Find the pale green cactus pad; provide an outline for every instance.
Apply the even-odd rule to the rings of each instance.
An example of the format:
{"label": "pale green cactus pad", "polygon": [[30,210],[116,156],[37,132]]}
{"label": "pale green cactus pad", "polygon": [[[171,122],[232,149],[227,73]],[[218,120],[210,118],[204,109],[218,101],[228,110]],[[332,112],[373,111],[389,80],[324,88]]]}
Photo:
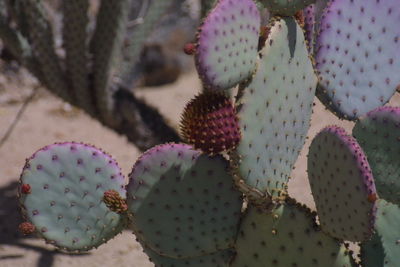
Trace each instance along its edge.
{"label": "pale green cactus pad", "polygon": [[[390,267],[396,267],[400,266],[400,224],[400,209],[397,205],[389,203],[382,199],[377,200],[377,217],[375,225],[376,234],[372,241],[369,241],[361,246],[362,248],[362,261],[367,267],[372,266],[377,267],[381,266]],[[375,242],[375,246],[371,245],[371,242]],[[381,250],[383,247],[383,254]]]}
{"label": "pale green cactus pad", "polygon": [[344,129],[336,126],[330,126],[325,128],[318,133],[311,143],[308,156],[308,170],[310,186],[316,206],[322,230],[334,237],[344,240],[353,241],[364,241],[369,239],[372,234],[375,217],[375,204],[377,197],[372,173],[367,160],[361,148],[355,139],[347,134]]}
{"label": "pale green cactus pad", "polygon": [[261,1],[268,9],[272,14],[276,15],[289,16],[293,16],[296,12],[300,11],[309,5],[315,3],[315,0],[261,0]]}
{"label": "pale green cactus pad", "polygon": [[228,267],[229,263],[235,253],[230,249],[217,252],[198,257],[182,259],[176,259],[162,256],[147,248],[145,248],[144,251],[149,257],[149,258],[155,265],[155,267],[206,267],[210,266],[215,267]]}
{"label": "pale green cactus pad", "polygon": [[288,203],[278,207],[269,213],[258,210],[251,206],[243,220],[236,245],[237,250],[237,254],[232,263],[231,267],[282,266],[333,266],[342,267],[344,266],[351,267],[350,258],[346,251],[345,246],[340,244],[337,240],[323,233],[316,224],[314,215],[306,208],[294,203]]}
{"label": "pale green cactus pad", "polygon": [[153,148],[144,153],[135,164],[132,171],[127,189],[127,200],[129,209],[133,214],[133,228],[136,235],[144,244],[160,255],[175,258],[184,258],[201,256],[232,247],[237,233],[242,202],[241,195],[234,187],[232,178],[227,169],[228,163],[220,156],[210,157],[184,144],[164,144]]}
{"label": "pale green cactus pad", "polygon": [[378,194],[382,198],[395,204],[400,205],[400,107],[381,107],[369,113],[358,121],[353,129],[353,134],[365,152],[372,170]]}
{"label": "pale green cactus pad", "polygon": [[197,38],[197,50],[195,56],[197,69],[205,87],[213,90],[222,89],[228,89],[236,85],[240,82],[250,77],[256,67],[257,52],[260,24],[260,15],[256,4],[251,0],[220,0],[212,11],[208,14],[199,30]]}
{"label": "pale green cactus pad", "polygon": [[[104,192],[108,190],[115,190],[125,198],[124,179],[116,162],[109,156],[100,150],[88,145],[76,143],[63,143],[48,146],[41,149],[28,159],[21,175],[20,202],[26,219],[35,225],[38,233],[50,243],[62,249],[73,251],[78,250],[82,251],[97,247],[121,232],[125,221],[120,215],[109,210],[102,200]],[[24,185],[30,185],[30,192],[24,191]]]}
{"label": "pale green cactus pad", "polygon": [[262,51],[257,72],[250,83],[246,87],[241,89],[241,95],[238,99],[237,104],[238,115],[242,134],[242,139],[236,151],[239,157],[238,162],[234,162],[237,166],[237,175],[248,185],[275,197],[286,190],[286,186],[293,166],[304,143],[309,127],[314,95],[317,81],[305,42],[303,31],[293,18],[284,18],[273,23],[269,36]]}

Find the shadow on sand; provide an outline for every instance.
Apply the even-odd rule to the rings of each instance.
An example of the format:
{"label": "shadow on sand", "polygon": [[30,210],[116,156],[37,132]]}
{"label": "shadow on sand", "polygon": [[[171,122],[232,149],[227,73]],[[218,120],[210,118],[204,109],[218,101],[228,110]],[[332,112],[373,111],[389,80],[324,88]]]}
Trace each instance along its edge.
{"label": "shadow on sand", "polygon": [[[27,237],[22,235],[18,230],[18,226],[23,220],[20,210],[17,198],[17,194],[18,182],[13,182],[3,187],[0,187],[0,245],[8,245],[34,251],[40,254],[40,256],[37,262],[32,264],[32,266],[43,267],[49,267],[53,265],[55,255],[60,254],[67,254],[55,249],[48,249],[43,247],[27,244],[25,240],[34,238],[36,237]],[[24,257],[24,254],[11,254],[3,250],[0,254],[0,267],[2,260],[6,260],[19,259]],[[87,254],[68,254],[73,257]]]}

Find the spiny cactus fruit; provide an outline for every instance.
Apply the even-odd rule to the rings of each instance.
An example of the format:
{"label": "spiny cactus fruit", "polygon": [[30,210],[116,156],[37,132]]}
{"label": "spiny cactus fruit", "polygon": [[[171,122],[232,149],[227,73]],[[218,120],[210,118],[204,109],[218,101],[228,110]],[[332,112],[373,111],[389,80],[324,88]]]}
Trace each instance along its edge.
{"label": "spiny cactus fruit", "polygon": [[214,154],[233,149],[239,143],[241,136],[235,109],[233,106],[232,101],[224,93],[204,92],[197,96],[188,103],[183,112],[181,120],[181,129],[182,135],[185,141],[190,144],[193,144],[196,149],[200,149],[206,153],[210,154]]}
{"label": "spiny cactus fruit", "polygon": [[332,126],[324,128],[313,140],[308,155],[308,167],[309,179],[322,230],[337,238],[352,241],[364,241],[369,239],[372,234],[375,217],[375,209],[376,191],[373,178],[372,173],[365,155],[355,139],[347,134],[343,128]]}
{"label": "spiny cactus fruit", "polygon": [[353,129],[353,134],[357,139],[367,156],[372,169],[378,193],[382,198],[395,204],[400,205],[400,167],[400,107],[381,107],[369,113],[358,121]]}
{"label": "spiny cactus fruit", "polygon": [[400,67],[400,60],[396,57],[400,48],[400,6],[398,0],[365,1],[343,0],[333,0],[326,8],[321,18],[316,48],[316,66],[319,72],[321,87],[319,91],[321,95],[320,99],[328,105],[338,116],[350,119],[355,119],[380,106],[384,105],[396,91],[396,87],[400,84],[400,76],[398,75]]}
{"label": "spiny cactus fruit", "polygon": [[286,192],[286,186],[293,166],[304,143],[309,126],[317,80],[308,54],[303,32],[294,19],[290,18],[286,18],[275,21],[271,26],[269,35],[264,48],[260,51],[261,55],[257,72],[248,85],[240,89],[242,94],[237,101],[238,116],[242,134],[242,138],[235,152],[239,158],[234,164],[237,168],[238,179],[243,179],[249,186],[254,187],[261,191],[267,192],[274,197],[278,197]]}
{"label": "spiny cactus fruit", "polygon": [[[109,156],[100,150],[85,144],[67,142],[48,146],[41,149],[28,159],[21,175],[20,202],[26,219],[36,227],[38,233],[48,242],[65,250],[88,250],[105,242],[119,233],[122,229],[124,220],[120,215],[110,211],[102,201],[103,195],[105,191],[112,189],[125,197],[124,178],[116,162]],[[25,184],[30,184],[31,190],[30,194],[22,193]]]}
{"label": "spiny cactus fruit", "polygon": [[238,226],[242,201],[240,193],[234,187],[232,178],[227,171],[228,163],[221,156],[211,158],[185,144],[164,144],[153,148],[143,154],[133,167],[129,183],[127,187],[127,201],[132,217],[133,228],[138,238],[150,248],[160,255],[174,258],[182,258],[197,257],[233,247]]}
{"label": "spiny cactus fruit", "polygon": [[352,267],[350,257],[346,250],[345,246],[333,238],[321,232],[315,221],[315,217],[309,209],[303,207],[289,199],[285,204],[277,207],[271,211],[263,211],[251,206],[246,213],[239,232],[236,249],[238,253],[232,263],[231,267],[260,266],[344,266]]}
{"label": "spiny cactus fruit", "polygon": [[197,39],[197,50],[195,56],[197,69],[204,86],[212,90],[224,89],[228,89],[236,85],[240,82],[250,77],[256,67],[256,62],[260,23],[260,15],[256,5],[252,0],[220,0],[214,8],[205,19],[202,26],[200,27]]}

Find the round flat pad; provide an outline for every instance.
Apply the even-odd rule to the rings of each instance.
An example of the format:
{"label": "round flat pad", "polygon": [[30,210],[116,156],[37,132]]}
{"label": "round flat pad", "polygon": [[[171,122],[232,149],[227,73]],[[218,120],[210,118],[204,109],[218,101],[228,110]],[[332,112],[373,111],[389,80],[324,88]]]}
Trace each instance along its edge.
{"label": "round flat pad", "polygon": [[250,77],[256,67],[257,52],[260,24],[260,14],[253,0],[220,0],[214,9],[208,14],[199,30],[198,37],[198,47],[195,57],[197,70],[205,86],[210,89],[228,89],[236,85],[240,82]]}
{"label": "round flat pad", "polygon": [[323,129],[313,140],[310,146],[308,157],[308,169],[309,179],[322,230],[339,239],[353,241],[364,241],[369,239],[372,234],[375,217],[375,201],[377,197],[372,173],[367,160],[362,150],[354,138],[346,134],[345,130],[339,127],[331,126]]}
{"label": "round flat pad", "polygon": [[[28,159],[21,175],[20,202],[27,219],[35,225],[40,235],[44,237],[49,243],[66,250],[87,250],[100,245],[122,231],[124,219],[120,215],[109,210],[102,200],[104,192],[108,190],[116,190],[121,196],[125,198],[124,179],[116,162],[111,157],[100,150],[88,145],[76,143],[62,143],[48,146],[41,149]],[[28,194],[24,189],[24,185],[29,185],[31,190]]]}
{"label": "round flat pad", "polygon": [[143,154],[135,164],[132,171],[127,189],[128,195],[127,200],[129,209],[133,214],[133,225],[136,236],[147,246],[160,255],[175,258],[186,258],[200,256],[229,248],[233,246],[238,227],[242,200],[240,192],[234,188],[233,180],[227,169],[227,162],[220,156],[210,157],[184,144],[164,144],[153,148]]}
{"label": "round flat pad", "polygon": [[333,0],[325,10],[322,16],[316,43],[316,66],[319,72],[321,88],[317,92],[323,102],[340,116],[349,119],[355,119],[380,106],[384,105],[396,91],[396,87],[400,84],[400,58],[396,56],[400,48],[400,3],[396,0],[364,1],[342,0]]}

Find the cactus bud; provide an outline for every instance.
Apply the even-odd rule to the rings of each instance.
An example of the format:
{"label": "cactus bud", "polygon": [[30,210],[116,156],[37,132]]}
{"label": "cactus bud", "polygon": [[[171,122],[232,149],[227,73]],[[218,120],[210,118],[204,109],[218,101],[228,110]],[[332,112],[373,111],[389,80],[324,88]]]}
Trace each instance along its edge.
{"label": "cactus bud", "polygon": [[24,235],[29,235],[35,232],[36,228],[35,227],[32,223],[28,222],[24,222],[20,224],[19,227],[18,226],[20,232]]}
{"label": "cactus bud", "polygon": [[193,55],[196,51],[196,45],[193,43],[189,43],[185,44],[185,45],[183,49],[185,53],[185,54],[189,55]]}
{"label": "cactus bud", "polygon": [[115,190],[109,190],[105,192],[104,193],[103,200],[107,207],[112,211],[118,213],[122,213],[126,212],[128,207],[127,208],[126,200],[121,197],[119,193]]}
{"label": "cactus bud", "polygon": [[21,193],[26,194],[30,194],[31,192],[31,186],[28,184],[22,184],[21,187]]}

